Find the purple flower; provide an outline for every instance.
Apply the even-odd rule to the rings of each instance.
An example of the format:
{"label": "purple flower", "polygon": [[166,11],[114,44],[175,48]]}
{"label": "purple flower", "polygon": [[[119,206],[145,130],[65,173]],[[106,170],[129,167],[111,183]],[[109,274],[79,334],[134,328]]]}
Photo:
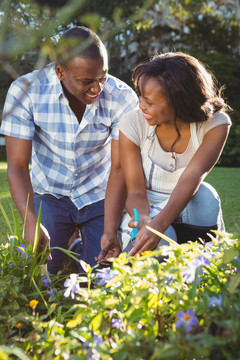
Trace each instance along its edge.
{"label": "purple flower", "polygon": [[193,310],[188,310],[185,312],[182,311],[178,312],[177,317],[180,320],[177,320],[175,324],[177,328],[182,328],[187,331],[185,332],[189,332],[191,331],[193,326],[198,325],[198,319],[195,315],[195,311]]}
{"label": "purple flower", "polygon": [[165,283],[166,285],[170,285],[174,283],[175,280],[174,277],[168,277],[170,278],[166,279]]}
{"label": "purple flower", "polygon": [[20,245],[16,247],[16,250],[21,253],[23,254],[21,256],[24,258],[28,257],[27,256],[26,251],[28,246],[22,243]]}
{"label": "purple flower", "polygon": [[195,264],[193,265],[197,267],[202,266],[207,266],[211,263],[210,262],[207,258],[202,255],[198,256],[194,259],[192,260],[192,264]]}
{"label": "purple flower", "polygon": [[10,261],[9,266],[13,267],[11,266],[15,266],[13,262],[11,262]]}
{"label": "purple flower", "polygon": [[90,348],[89,347],[97,346],[102,343],[103,343],[103,339],[97,335],[93,335],[92,342],[87,342],[89,341],[84,342],[84,347]]}
{"label": "purple flower", "polygon": [[44,276],[42,280],[42,283],[47,287],[48,287],[51,281],[49,280],[47,276]]}
{"label": "purple flower", "polygon": [[109,267],[101,270],[101,272],[99,271],[96,276],[98,280],[99,279],[101,280],[97,282],[97,285],[107,285],[105,284],[116,276],[119,275],[119,272],[116,270],[111,271],[110,267]]}
{"label": "purple flower", "polygon": [[75,297],[75,292],[80,290],[80,285],[79,287],[78,279],[79,275],[77,274],[70,274],[70,278],[66,279],[63,286],[67,288],[64,293],[65,298],[66,297],[69,297],[71,294],[72,299],[76,298]]}
{"label": "purple flower", "polygon": [[100,360],[101,358],[100,353],[94,348],[103,343],[103,339],[100,337],[94,334],[92,343],[91,343],[87,341],[84,343],[84,347],[88,348],[89,350],[87,354],[87,360]]}
{"label": "purple flower", "polygon": [[122,319],[118,319],[114,318],[111,320],[111,324],[113,328],[120,329],[122,326],[123,321]]}
{"label": "purple flower", "polygon": [[99,344],[103,343],[103,339],[97,335],[94,335],[93,338],[93,344],[94,346],[98,346]]}
{"label": "purple flower", "polygon": [[54,295],[54,292],[52,287],[51,286],[47,292],[47,294],[52,295]]}
{"label": "purple flower", "polygon": [[[182,272],[182,276],[183,280],[187,283],[191,283],[194,281],[195,277],[196,270],[199,268],[199,269],[198,273],[201,274],[203,273],[202,266],[206,266],[210,264],[210,262],[207,258],[202,255],[198,256],[188,263],[188,267],[190,268]],[[198,282],[199,284],[199,280],[198,278]]]}
{"label": "purple flower", "polygon": [[90,351],[89,351],[87,355],[87,360],[100,360],[101,358],[100,354],[94,349]]}
{"label": "purple flower", "polygon": [[220,308],[222,305],[222,295],[218,295],[220,296],[214,296],[209,299],[209,307],[216,307]]}

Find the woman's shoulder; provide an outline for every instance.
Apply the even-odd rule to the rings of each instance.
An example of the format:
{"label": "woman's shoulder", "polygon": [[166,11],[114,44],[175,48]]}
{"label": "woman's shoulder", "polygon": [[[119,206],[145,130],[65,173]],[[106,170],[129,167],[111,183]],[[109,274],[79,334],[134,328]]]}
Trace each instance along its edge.
{"label": "woman's shoulder", "polygon": [[132,141],[139,146],[143,139],[147,136],[148,132],[149,126],[144,118],[140,109],[135,109],[122,116],[120,120],[120,126],[119,124],[120,131]]}
{"label": "woman's shoulder", "polygon": [[121,117],[120,122],[121,123],[126,123],[130,121],[136,122],[140,122],[141,123],[143,115],[142,117],[141,114],[141,110],[138,108],[136,108],[126,113]]}
{"label": "woman's shoulder", "polygon": [[228,114],[224,112],[220,111],[215,113],[214,113],[211,119],[202,123],[198,123],[197,126],[198,132],[204,135],[210,130],[217,126],[225,124],[231,126],[232,123],[230,118]]}
{"label": "woman's shoulder", "polygon": [[223,124],[227,124],[231,125],[232,123],[230,118],[228,114],[222,111],[221,111],[214,113],[214,114],[211,121],[214,123],[216,123],[218,125]]}

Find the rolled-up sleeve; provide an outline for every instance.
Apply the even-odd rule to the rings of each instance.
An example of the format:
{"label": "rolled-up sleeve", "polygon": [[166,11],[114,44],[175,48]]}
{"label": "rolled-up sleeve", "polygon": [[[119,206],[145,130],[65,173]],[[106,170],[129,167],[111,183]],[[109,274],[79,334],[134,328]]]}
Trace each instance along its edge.
{"label": "rolled-up sleeve", "polygon": [[7,94],[2,116],[1,133],[5,135],[24,139],[28,140],[32,140],[34,135],[35,126],[34,125],[32,111],[32,103],[29,97],[26,92],[28,87],[24,84],[19,84],[18,82],[14,82],[10,87]]}

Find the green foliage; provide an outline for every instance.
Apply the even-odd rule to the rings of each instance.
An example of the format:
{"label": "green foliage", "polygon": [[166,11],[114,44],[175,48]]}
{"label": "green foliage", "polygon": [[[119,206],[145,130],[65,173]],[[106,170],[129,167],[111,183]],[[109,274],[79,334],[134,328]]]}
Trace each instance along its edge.
{"label": "green foliage", "polygon": [[200,60],[210,68],[218,82],[219,86],[225,87],[223,94],[226,101],[232,108],[232,110],[229,114],[232,121],[232,126],[230,130],[230,134],[225,146],[224,150],[218,162],[218,165],[223,166],[240,166],[240,149],[238,145],[240,133],[240,118],[239,95],[240,63],[240,57],[234,57],[229,54],[222,54],[218,51],[206,52],[202,52],[195,48],[192,48],[190,52],[191,54]]}
{"label": "green foliage", "polygon": [[11,354],[20,359],[117,359],[129,360],[142,359],[209,359],[213,360],[226,359],[236,359],[240,357],[239,343],[240,337],[240,281],[239,240],[232,235],[219,234],[217,239],[213,239],[212,243],[203,244],[190,242],[176,247],[162,246],[160,250],[153,252],[145,252],[141,256],[129,258],[124,252],[116,259],[112,261],[111,269],[92,268],[82,262],[86,274],[73,275],[70,293],[65,292],[69,284],[68,274],[49,277],[43,264],[46,260],[41,258],[37,261],[30,244],[26,249],[23,242],[21,246],[17,237],[10,237],[9,243],[1,246],[0,259],[0,316],[1,320],[0,331],[0,359],[7,359]]}

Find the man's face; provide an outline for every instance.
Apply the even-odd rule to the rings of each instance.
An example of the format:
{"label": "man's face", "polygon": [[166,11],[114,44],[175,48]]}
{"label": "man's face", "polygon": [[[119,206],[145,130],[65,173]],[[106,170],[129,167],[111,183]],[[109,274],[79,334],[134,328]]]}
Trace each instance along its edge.
{"label": "man's face", "polygon": [[85,58],[78,57],[73,60],[67,64],[63,66],[57,65],[55,70],[58,77],[62,84],[65,91],[67,95],[69,94],[73,96],[84,105],[91,104],[95,102],[98,98],[100,94],[107,79],[108,66],[107,62],[107,58],[103,57],[97,59]]}

